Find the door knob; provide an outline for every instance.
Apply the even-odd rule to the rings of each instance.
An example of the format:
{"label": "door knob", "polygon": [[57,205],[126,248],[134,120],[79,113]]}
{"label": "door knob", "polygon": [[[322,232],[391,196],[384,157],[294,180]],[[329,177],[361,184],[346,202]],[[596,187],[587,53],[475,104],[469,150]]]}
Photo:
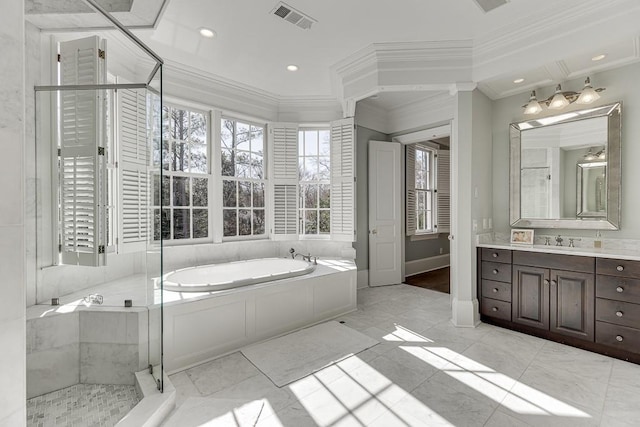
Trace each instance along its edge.
{"label": "door knob", "polygon": [[549,280],[548,279],[544,279],[544,282],[542,282],[546,285],[549,285]]}
{"label": "door knob", "polygon": [[616,339],[618,342],[622,342],[624,338],[622,337],[624,336],[618,335],[617,334]]}
{"label": "door knob", "polygon": [[616,290],[618,293],[622,293],[624,290],[625,289],[621,286],[618,286],[616,289]]}
{"label": "door knob", "polygon": [[370,233],[375,235],[376,233],[377,235],[377,231],[378,230],[374,229],[370,231]]}
{"label": "door knob", "polygon": [[617,311],[616,314],[617,317],[623,317],[623,312],[621,311]]}
{"label": "door knob", "polygon": [[617,271],[622,272],[624,269],[625,268],[621,265],[618,265],[616,268]]}

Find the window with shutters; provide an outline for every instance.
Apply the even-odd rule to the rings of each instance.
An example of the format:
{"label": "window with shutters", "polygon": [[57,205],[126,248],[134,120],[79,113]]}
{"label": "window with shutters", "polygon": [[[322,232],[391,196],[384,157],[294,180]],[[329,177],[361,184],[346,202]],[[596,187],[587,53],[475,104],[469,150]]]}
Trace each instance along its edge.
{"label": "window with shutters", "polygon": [[330,235],[330,189],[331,185],[330,150],[330,129],[303,129],[298,132],[299,174],[299,229],[301,235]]}
{"label": "window with shutters", "polygon": [[162,147],[154,146],[154,163],[161,162],[163,170],[161,184],[159,175],[154,176],[154,188],[162,191],[154,191],[154,239],[159,240],[162,233],[163,240],[168,242],[210,240],[209,199],[211,177],[209,159],[208,128],[208,114],[204,112],[172,105],[163,105],[163,126]]}
{"label": "window with shutters", "polygon": [[265,191],[266,187],[264,125],[223,117],[221,121],[221,139],[222,210],[223,216],[223,237],[228,239],[236,237],[249,236],[266,236],[266,216]]}
{"label": "window with shutters", "polygon": [[448,233],[450,229],[450,154],[448,150],[439,150],[426,144],[419,143],[406,145],[406,232],[408,236]]}
{"label": "window with shutters", "polygon": [[415,155],[415,195],[416,201],[415,205],[416,223],[416,233],[434,233],[434,203],[435,199],[434,174],[434,166],[435,150],[426,148],[421,146],[416,148]]}

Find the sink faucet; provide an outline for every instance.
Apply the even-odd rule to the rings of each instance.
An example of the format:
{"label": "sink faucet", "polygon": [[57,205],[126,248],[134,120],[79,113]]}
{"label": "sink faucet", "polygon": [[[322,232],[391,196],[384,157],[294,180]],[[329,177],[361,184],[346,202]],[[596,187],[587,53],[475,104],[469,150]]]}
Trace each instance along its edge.
{"label": "sink faucet", "polygon": [[545,243],[543,243],[547,246],[550,246],[550,236],[545,236]]}
{"label": "sink faucet", "polygon": [[562,246],[563,239],[562,239],[561,235],[559,235],[555,238],[556,242],[556,246]]}
{"label": "sink faucet", "polygon": [[574,245],[574,241],[581,241],[581,239],[579,238],[569,238],[569,247],[575,247]]}

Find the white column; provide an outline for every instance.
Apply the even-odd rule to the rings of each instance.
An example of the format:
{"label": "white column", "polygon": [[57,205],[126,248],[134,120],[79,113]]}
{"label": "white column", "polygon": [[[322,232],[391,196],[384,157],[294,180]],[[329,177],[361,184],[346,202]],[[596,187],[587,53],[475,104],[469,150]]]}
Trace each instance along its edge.
{"label": "white column", "polygon": [[24,163],[25,127],[24,26],[24,0],[3,1],[0,17],[0,32],[2,59],[0,67],[0,152],[4,161],[0,173],[0,279],[2,293],[0,300],[0,377],[2,381],[0,388],[0,426],[20,426],[26,424],[26,338],[25,249],[24,190],[25,186]]}
{"label": "white column", "polygon": [[476,268],[475,233],[472,226],[473,222],[473,208],[474,187],[473,183],[472,116],[472,91],[458,91],[455,95],[454,118],[452,125],[451,164],[451,186],[452,190],[451,203],[452,236],[451,247],[451,285],[452,321],[454,325],[462,327],[475,327],[479,322],[479,313],[476,286]]}

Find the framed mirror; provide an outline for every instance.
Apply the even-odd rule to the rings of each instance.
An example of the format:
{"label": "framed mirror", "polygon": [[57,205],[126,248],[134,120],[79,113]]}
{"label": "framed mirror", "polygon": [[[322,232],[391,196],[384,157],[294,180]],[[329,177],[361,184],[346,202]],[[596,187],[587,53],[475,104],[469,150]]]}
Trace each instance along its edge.
{"label": "framed mirror", "polygon": [[560,115],[535,119],[510,125],[510,224],[515,227],[618,230],[620,225],[621,143],[621,102],[608,105],[565,113]]}

